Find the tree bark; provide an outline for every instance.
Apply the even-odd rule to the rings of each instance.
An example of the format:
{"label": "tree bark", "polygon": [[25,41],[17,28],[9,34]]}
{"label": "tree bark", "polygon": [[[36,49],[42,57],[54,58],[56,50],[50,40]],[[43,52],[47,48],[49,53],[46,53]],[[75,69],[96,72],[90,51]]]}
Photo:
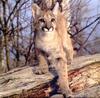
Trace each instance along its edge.
{"label": "tree bark", "polygon": [[[4,97],[17,98],[45,98],[49,96],[49,93],[54,91],[54,88],[52,88],[51,83],[51,82],[55,80],[54,76],[52,74],[48,73],[40,75],[38,75],[34,74],[34,67],[27,67],[29,66],[21,68],[14,69],[4,74],[1,74],[0,77],[0,98]],[[69,66],[69,75],[70,87],[72,90],[75,97],[100,97],[100,79],[99,75],[100,71],[100,54],[95,54],[97,55],[84,56],[75,58],[71,66]]]}
{"label": "tree bark", "polygon": [[10,55],[8,46],[8,42],[7,29],[7,23],[6,14],[7,10],[6,9],[6,5],[7,1],[2,1],[3,14],[3,18],[4,24],[2,30],[3,28],[2,32],[3,30],[4,43],[5,48],[6,62],[8,72],[10,69],[9,65],[10,59]]}
{"label": "tree bark", "polygon": [[2,56],[3,52],[2,54],[3,50],[2,40],[2,36],[0,34],[0,70],[2,70],[2,66],[3,54]]}

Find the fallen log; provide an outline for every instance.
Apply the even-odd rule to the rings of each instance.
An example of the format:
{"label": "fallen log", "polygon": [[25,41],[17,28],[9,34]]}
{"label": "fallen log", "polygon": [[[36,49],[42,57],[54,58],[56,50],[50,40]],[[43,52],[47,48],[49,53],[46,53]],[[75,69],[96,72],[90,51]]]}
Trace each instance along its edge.
{"label": "fallen log", "polygon": [[43,98],[43,96],[46,96],[46,92],[44,92],[47,88],[51,79],[54,77],[50,74],[49,73],[41,75],[37,75],[33,74],[33,67],[28,67],[28,66],[26,67],[15,69],[5,74],[0,75],[0,98],[4,97],[17,98],[25,98],[23,97],[28,98],[30,96],[35,96],[31,98]]}
{"label": "fallen log", "polygon": [[[33,73],[34,68],[32,67],[27,66],[25,67],[14,69],[6,73],[0,75],[0,98],[35,98],[46,98],[50,95],[48,94],[54,90],[52,89],[50,84],[54,77],[51,73],[41,74],[43,75],[37,75]],[[71,66],[69,66],[69,74],[70,88],[72,89],[74,96],[79,97],[100,97],[100,54],[95,54],[97,55],[84,56],[75,58]]]}

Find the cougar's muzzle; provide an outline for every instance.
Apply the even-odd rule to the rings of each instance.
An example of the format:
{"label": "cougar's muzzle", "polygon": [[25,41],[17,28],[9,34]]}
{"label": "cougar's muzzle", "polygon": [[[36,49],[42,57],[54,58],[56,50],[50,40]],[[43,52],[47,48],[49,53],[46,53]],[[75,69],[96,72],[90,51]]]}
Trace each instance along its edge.
{"label": "cougar's muzzle", "polygon": [[43,31],[46,32],[52,32],[54,30],[54,26],[53,28],[52,23],[46,23],[42,28]]}

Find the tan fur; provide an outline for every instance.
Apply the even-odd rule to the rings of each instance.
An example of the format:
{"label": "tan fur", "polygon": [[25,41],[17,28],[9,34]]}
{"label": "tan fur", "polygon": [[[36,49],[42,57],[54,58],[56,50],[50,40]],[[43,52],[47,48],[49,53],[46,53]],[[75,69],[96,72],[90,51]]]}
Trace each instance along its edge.
{"label": "tan fur", "polygon": [[[57,27],[58,29],[57,30],[59,34],[60,38],[61,37],[64,50],[66,53],[68,63],[69,61],[70,63],[73,59],[73,55],[74,53],[71,40],[70,37],[70,36],[67,32],[67,25],[66,20],[64,16],[64,14],[63,16],[60,12],[58,15]],[[59,20],[60,20],[60,21],[59,22]]]}
{"label": "tan fur", "polygon": [[[49,55],[48,59],[52,65],[55,65],[55,67],[58,73],[59,77],[59,85],[63,93],[70,94],[70,91],[68,81],[68,80],[67,63],[73,59],[73,49],[70,37],[67,32],[66,26],[67,24],[66,25],[66,20],[64,16],[57,10],[57,7],[55,7],[53,11],[41,11],[39,7],[37,5],[33,5],[33,9],[32,10],[34,15],[33,15],[35,19],[34,24],[36,32],[34,33],[36,33],[35,40],[35,47],[45,52]],[[39,21],[43,18],[45,22],[41,21],[43,22]],[[55,19],[53,22],[51,22],[52,18]],[[53,27],[53,28],[50,32],[51,27]]]}

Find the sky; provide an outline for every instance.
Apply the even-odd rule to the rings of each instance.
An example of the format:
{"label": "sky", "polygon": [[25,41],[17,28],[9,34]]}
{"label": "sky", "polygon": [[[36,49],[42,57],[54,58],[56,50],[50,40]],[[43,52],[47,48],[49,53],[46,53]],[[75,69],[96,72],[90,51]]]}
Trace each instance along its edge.
{"label": "sky", "polygon": [[[94,20],[99,16],[100,16],[100,4],[100,0],[91,0],[91,1],[88,5],[89,10],[88,14],[86,11],[85,16],[87,17],[96,16],[94,18],[90,19],[90,22]],[[100,26],[99,24],[95,31],[90,38],[90,40],[94,38],[95,37],[100,37]],[[85,31],[88,33],[90,33],[92,29],[95,24],[91,27],[90,27]],[[98,13],[99,15],[97,15]]]}
{"label": "sky", "polygon": [[[97,14],[100,14],[100,0],[92,0],[91,5],[92,10],[93,9],[92,13],[93,15]],[[93,35],[95,36],[99,36],[100,38],[100,24],[97,30],[96,29],[96,34]],[[97,17],[98,17],[98,16],[97,15]],[[100,15],[99,15],[99,16],[100,16]]]}

